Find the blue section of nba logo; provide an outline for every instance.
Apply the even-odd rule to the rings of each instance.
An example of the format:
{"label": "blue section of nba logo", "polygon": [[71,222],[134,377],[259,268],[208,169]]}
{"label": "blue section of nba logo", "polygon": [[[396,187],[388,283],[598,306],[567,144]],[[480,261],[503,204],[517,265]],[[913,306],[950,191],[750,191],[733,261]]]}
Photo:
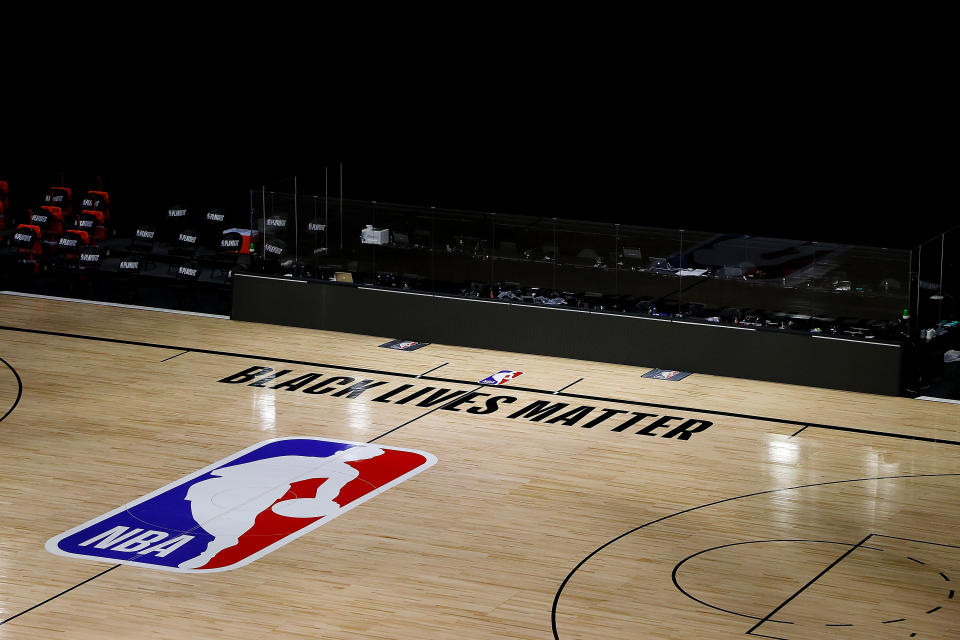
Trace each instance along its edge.
{"label": "blue section of nba logo", "polygon": [[[354,448],[360,444],[315,439],[294,438],[268,442],[198,472],[141,499],[49,541],[47,549],[56,553],[176,569],[207,551],[215,537],[202,527],[194,515],[196,511],[188,495],[193,487],[212,479],[219,480],[230,476],[229,468],[252,463],[273,460],[282,464],[289,460],[303,461],[302,465],[311,464],[315,467],[338,452]],[[246,482],[243,474],[234,474],[240,479],[232,479],[234,488],[211,496],[210,501],[241,499],[246,500],[251,494],[255,498],[256,486]],[[238,507],[226,507],[220,518],[238,518],[234,514],[243,508],[242,504]],[[254,486],[254,492],[241,493]]]}

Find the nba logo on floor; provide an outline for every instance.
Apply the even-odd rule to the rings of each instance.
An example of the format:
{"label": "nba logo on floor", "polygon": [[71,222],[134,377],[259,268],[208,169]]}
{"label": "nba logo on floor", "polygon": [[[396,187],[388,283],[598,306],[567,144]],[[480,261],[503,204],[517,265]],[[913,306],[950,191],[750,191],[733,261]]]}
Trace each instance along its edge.
{"label": "nba logo on floor", "polygon": [[651,378],[660,380],[675,381],[680,381],[692,374],[688,372],[673,370],[667,370],[656,368],[642,375],[643,378]]}
{"label": "nba logo on floor", "polygon": [[501,385],[523,374],[521,373],[523,372],[507,370],[502,370],[479,381],[480,384],[495,385]]}
{"label": "nba logo on floor", "polygon": [[149,494],[48,540],[45,548],[54,554],[182,572],[214,572],[239,568],[267,554],[435,464],[436,456],[420,451],[361,443],[312,438],[284,438],[261,442]]}

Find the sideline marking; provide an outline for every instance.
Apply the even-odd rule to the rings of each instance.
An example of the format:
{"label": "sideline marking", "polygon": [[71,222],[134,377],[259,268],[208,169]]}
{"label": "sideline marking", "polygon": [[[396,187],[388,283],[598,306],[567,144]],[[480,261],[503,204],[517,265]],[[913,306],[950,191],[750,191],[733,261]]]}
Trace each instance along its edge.
{"label": "sideline marking", "polygon": [[919,396],[914,399],[919,400],[938,402],[945,403],[960,404],[960,400],[956,400],[936,397],[928,396]]}
{"label": "sideline marking", "polygon": [[[472,386],[477,381],[471,381],[437,377],[430,377],[416,374],[330,364],[258,355],[179,346],[69,333],[9,326],[0,326],[2,330],[138,346],[154,347],[170,350],[184,350],[198,353],[251,360],[258,360],[348,371],[353,371],[405,378],[427,380]],[[610,402],[628,405],[653,407],[783,424],[787,424],[831,430],[959,446],[959,441],[856,428],[724,411],[589,395],[564,392],[554,392],[547,390],[509,385],[508,389],[544,395],[558,395],[572,398]]]}

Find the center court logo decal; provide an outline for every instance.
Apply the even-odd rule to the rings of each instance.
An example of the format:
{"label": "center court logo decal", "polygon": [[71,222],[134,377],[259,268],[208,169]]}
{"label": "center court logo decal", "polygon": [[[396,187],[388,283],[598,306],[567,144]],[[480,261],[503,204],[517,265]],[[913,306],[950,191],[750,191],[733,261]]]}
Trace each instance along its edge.
{"label": "center court logo decal", "polygon": [[48,540],[45,548],[54,554],[181,572],[204,573],[235,569],[256,560],[435,464],[437,460],[430,452],[336,440],[300,437],[269,440],[252,446],[121,507]]}

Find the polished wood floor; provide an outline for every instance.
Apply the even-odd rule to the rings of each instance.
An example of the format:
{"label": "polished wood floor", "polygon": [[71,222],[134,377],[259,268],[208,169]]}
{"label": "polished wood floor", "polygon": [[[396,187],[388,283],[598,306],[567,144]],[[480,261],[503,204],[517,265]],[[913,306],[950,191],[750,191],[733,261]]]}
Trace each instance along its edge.
{"label": "polished wood floor", "polygon": [[[457,639],[814,639],[959,638],[960,626],[960,406],[698,375],[674,383],[640,377],[649,369],[434,345],[406,353],[377,347],[388,339],[252,324],[201,317],[0,295],[0,379],[0,417],[15,405],[0,425],[0,639],[206,638]],[[309,436],[424,450],[438,457],[436,465],[242,568],[210,574],[181,573],[55,555],[45,550],[45,541],[265,439]],[[478,390],[478,380],[505,368],[524,372],[504,386],[478,391],[514,398],[483,414],[466,411],[485,402],[450,408],[374,400],[379,392],[405,385],[466,392]],[[354,398],[268,387],[310,372],[385,383]],[[217,382],[252,366],[291,371],[262,387]],[[539,401],[568,405],[542,418],[517,413]]]}

